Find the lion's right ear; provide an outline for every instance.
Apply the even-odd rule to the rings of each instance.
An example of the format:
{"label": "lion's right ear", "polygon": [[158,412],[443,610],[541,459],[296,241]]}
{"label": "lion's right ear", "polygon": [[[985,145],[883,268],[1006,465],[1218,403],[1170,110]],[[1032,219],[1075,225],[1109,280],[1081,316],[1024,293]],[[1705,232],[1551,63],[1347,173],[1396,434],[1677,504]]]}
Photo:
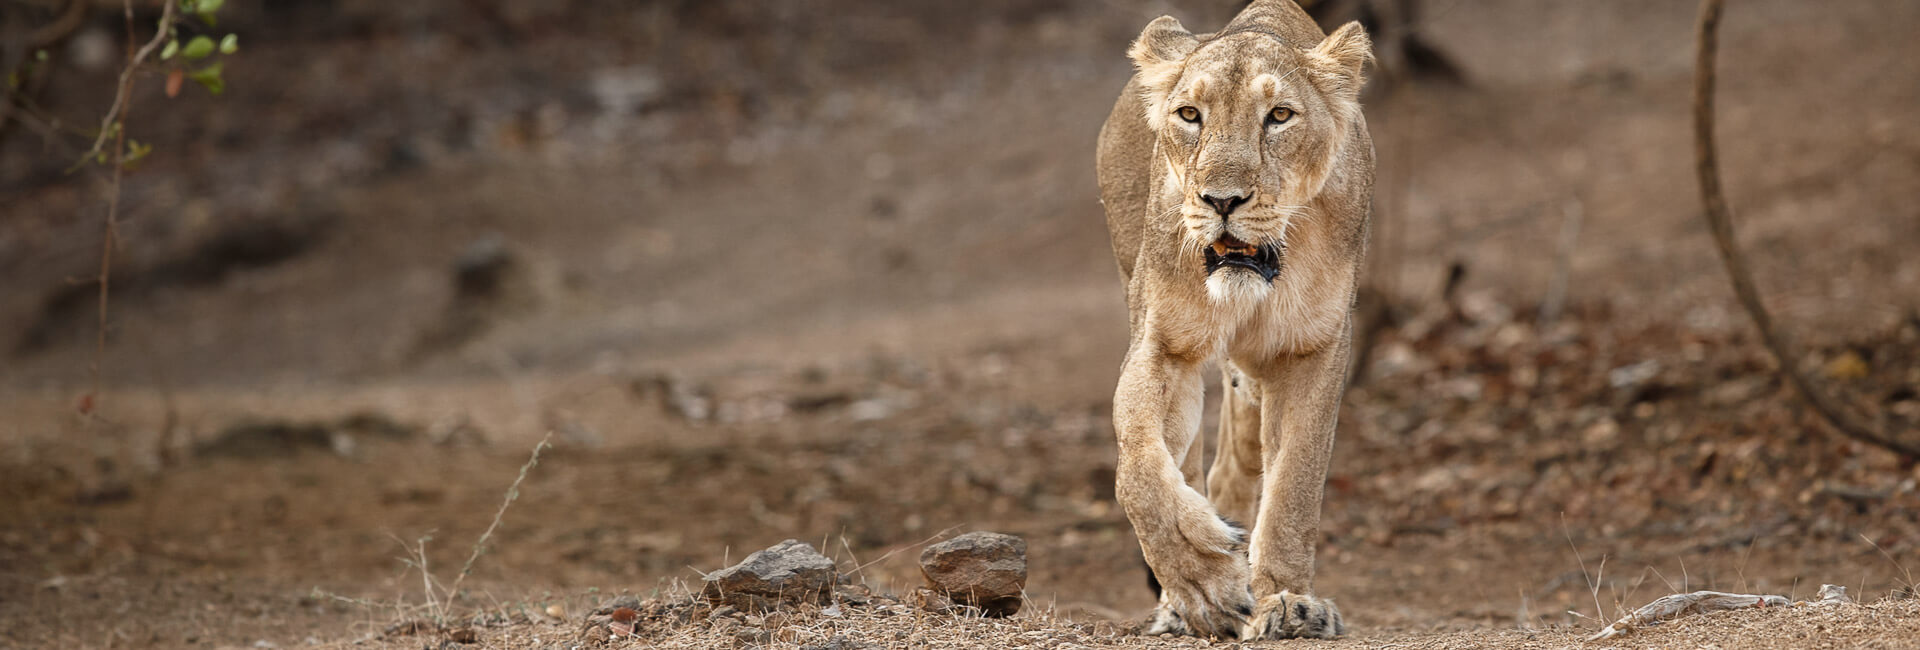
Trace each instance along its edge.
{"label": "lion's right ear", "polygon": [[1366,64],[1374,61],[1372,42],[1360,22],[1350,22],[1337,29],[1308,53],[1312,74],[1318,85],[1331,99],[1334,111],[1342,125],[1349,124],[1358,110],[1359,93],[1366,80],[1364,70]]}
{"label": "lion's right ear", "polygon": [[1156,132],[1164,126],[1166,118],[1165,101],[1182,72],[1186,58],[1199,47],[1201,41],[1172,16],[1162,16],[1149,23],[1127,53],[1139,71],[1149,124]]}

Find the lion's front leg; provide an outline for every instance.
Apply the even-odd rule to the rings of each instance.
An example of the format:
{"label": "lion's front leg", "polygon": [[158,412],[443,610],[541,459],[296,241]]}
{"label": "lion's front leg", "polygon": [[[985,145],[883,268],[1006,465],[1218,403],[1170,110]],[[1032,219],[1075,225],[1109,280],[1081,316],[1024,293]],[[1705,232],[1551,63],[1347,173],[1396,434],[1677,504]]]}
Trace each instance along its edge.
{"label": "lion's front leg", "polygon": [[1147,563],[1162,586],[1162,606],[1144,630],[1149,634],[1170,633],[1217,637],[1236,637],[1253,608],[1248,582],[1244,532],[1223,522],[1203,495],[1189,485],[1181,469],[1197,433],[1203,392],[1198,361],[1169,358],[1149,344],[1130,351],[1115,398],[1115,427],[1120,447],[1116,496],[1136,531]]}
{"label": "lion's front leg", "polygon": [[1344,388],[1349,342],[1344,336],[1336,344],[1313,354],[1285,360],[1271,368],[1262,382],[1262,452],[1264,464],[1261,502],[1252,541],[1251,590],[1258,600],[1255,612],[1242,631],[1242,639],[1331,638],[1345,633],[1344,620],[1333,601],[1313,595],[1314,562],[1325,480],[1332,451],[1338,410]]}

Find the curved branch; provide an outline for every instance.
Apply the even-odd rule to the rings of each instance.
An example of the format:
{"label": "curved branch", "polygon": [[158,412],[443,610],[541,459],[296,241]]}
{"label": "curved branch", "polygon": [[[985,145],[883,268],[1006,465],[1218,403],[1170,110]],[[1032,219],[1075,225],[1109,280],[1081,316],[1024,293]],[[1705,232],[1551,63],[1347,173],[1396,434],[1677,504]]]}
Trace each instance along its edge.
{"label": "curved branch", "polygon": [[45,48],[57,43],[70,34],[82,24],[86,15],[89,2],[85,0],[69,0],[66,7],[53,23],[48,24],[34,30],[24,39],[24,50],[31,51]]}
{"label": "curved branch", "polygon": [[1717,29],[1722,12],[1722,0],[1701,0],[1696,32],[1696,63],[1693,93],[1693,118],[1695,163],[1706,219],[1738,299],[1760,332],[1781,373],[1796,390],[1833,429],[1848,437],[1888,449],[1910,458],[1920,458],[1920,445],[1896,439],[1861,420],[1832,398],[1815,387],[1809,377],[1798,368],[1785,335],[1776,328],[1760,297],[1745,258],[1735,244],[1730,215],[1721,185],[1713,136],[1714,124],[1713,118]]}

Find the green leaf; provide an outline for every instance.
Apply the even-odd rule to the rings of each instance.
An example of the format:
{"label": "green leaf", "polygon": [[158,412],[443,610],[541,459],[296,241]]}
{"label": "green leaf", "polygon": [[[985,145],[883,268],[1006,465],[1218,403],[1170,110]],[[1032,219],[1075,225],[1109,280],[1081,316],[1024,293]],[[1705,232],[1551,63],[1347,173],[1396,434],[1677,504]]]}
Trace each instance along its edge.
{"label": "green leaf", "polygon": [[210,27],[216,27],[218,22],[215,14],[208,12],[201,12],[196,14],[198,17]]}
{"label": "green leaf", "polygon": [[204,58],[212,54],[216,47],[214,41],[206,36],[195,36],[183,49],[182,54],[186,59],[195,60]]}
{"label": "green leaf", "polygon": [[223,54],[234,54],[238,49],[237,34],[228,33],[219,44],[219,52]]}
{"label": "green leaf", "polygon": [[43,62],[48,61],[49,55],[46,49],[38,49],[34,54],[36,61]]}
{"label": "green leaf", "polygon": [[123,164],[135,162],[145,157],[152,152],[153,148],[150,143],[142,143],[136,140],[129,139],[128,144],[129,151],[123,155],[122,160]]}
{"label": "green leaf", "polygon": [[179,5],[182,12],[189,13],[194,12],[197,6],[197,0],[181,0]]}
{"label": "green leaf", "polygon": [[223,7],[225,0],[198,0],[195,12],[202,14],[211,14],[216,12]]}
{"label": "green leaf", "polygon": [[222,69],[222,63],[216,62],[208,66],[193,72],[189,75],[192,80],[202,85],[211,93],[217,95],[224,91],[225,84],[221,75]]}
{"label": "green leaf", "polygon": [[161,60],[169,60],[179,51],[179,43],[177,39],[169,41],[164,47],[160,55]]}

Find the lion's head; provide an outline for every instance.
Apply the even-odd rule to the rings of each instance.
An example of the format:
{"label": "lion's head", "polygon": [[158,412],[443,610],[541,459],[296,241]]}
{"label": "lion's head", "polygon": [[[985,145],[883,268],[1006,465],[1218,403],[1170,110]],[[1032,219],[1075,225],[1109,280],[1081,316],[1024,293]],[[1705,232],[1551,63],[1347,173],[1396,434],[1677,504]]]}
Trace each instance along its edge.
{"label": "lion's head", "polygon": [[1171,17],[1162,17],[1149,24],[1128,52],[1139,71],[1147,122],[1154,133],[1165,170],[1163,191],[1179,203],[1162,218],[1178,219],[1183,230],[1183,255],[1204,266],[1213,295],[1221,296],[1225,287],[1248,284],[1269,285],[1281,271],[1290,226],[1317,216],[1312,206],[1333,172],[1339,167],[1360,113],[1358,94],[1364,82],[1363,67],[1372,57],[1370,40],[1358,23],[1348,23],[1311,48],[1295,47],[1265,29],[1232,27],[1204,41]]}

